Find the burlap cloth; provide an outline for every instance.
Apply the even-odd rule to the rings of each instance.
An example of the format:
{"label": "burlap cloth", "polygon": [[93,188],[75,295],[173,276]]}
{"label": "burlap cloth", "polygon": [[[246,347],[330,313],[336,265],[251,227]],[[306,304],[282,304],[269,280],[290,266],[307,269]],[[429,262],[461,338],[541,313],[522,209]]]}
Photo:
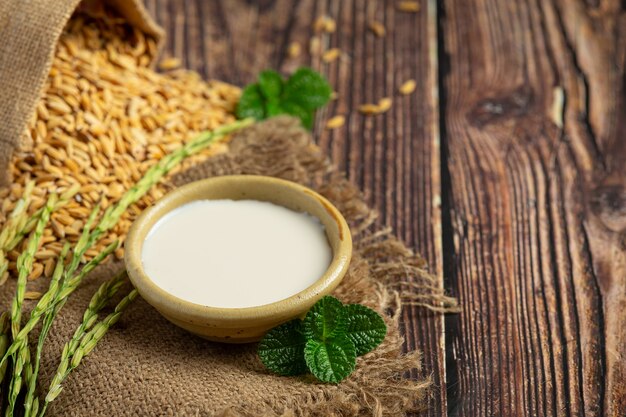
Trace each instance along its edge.
{"label": "burlap cloth", "polygon": [[[33,113],[49,71],[59,37],[66,23],[81,1],[77,0],[0,0],[0,181],[2,185],[8,180],[8,165],[13,152],[25,139],[23,132],[29,119]],[[162,29],[155,23],[146,11],[141,0],[105,0],[107,4],[113,7],[130,23],[158,40],[163,38]],[[97,9],[104,0],[84,0],[80,7],[88,9]]]}
{"label": "burlap cloth", "polygon": [[[375,213],[364,202],[357,188],[336,172],[295,119],[281,117],[257,125],[236,135],[231,142],[230,151],[175,177],[172,182],[173,186],[212,176],[235,174],[262,174],[291,180],[313,187],[335,204],[351,224],[355,242],[354,254],[349,271],[334,294],[345,302],[362,303],[384,314],[389,330],[386,339],[376,350],[358,359],[356,370],[348,379],[337,385],[318,383],[308,377],[278,377],[264,369],[255,352],[256,344],[232,345],[213,343],[192,335],[171,324],[142,299],[137,300],[91,354],[64,384],[64,390],[48,411],[51,416],[271,416],[398,416],[422,406],[428,393],[429,380],[411,380],[404,377],[409,369],[420,369],[420,353],[402,354],[402,338],[399,331],[399,317],[403,302],[424,303],[438,306],[450,301],[440,291],[434,278],[423,270],[424,263],[386,230],[374,230]],[[89,299],[101,282],[120,270],[121,263],[104,265],[86,278],[85,284],[73,295],[54,325],[44,353],[41,380],[43,387],[47,387],[58,362],[63,345],[78,325]],[[2,308],[7,308],[14,286],[13,282],[1,289]],[[32,284],[44,285],[42,278]]]}

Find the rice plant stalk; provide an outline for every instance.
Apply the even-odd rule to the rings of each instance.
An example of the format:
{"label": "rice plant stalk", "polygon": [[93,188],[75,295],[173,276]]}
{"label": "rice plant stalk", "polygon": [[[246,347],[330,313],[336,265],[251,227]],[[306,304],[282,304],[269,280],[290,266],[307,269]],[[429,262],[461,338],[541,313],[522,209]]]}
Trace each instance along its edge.
{"label": "rice plant stalk", "polygon": [[[51,214],[58,199],[57,194],[52,194],[46,203],[34,230],[29,239],[26,250],[18,257],[18,278],[16,288],[16,292],[11,309],[11,331],[14,339],[19,335],[21,319],[22,309],[28,276],[31,270],[36,251],[37,251],[45,228],[48,223]],[[16,400],[21,388],[22,382],[21,373],[25,365],[30,359],[30,352],[28,348],[27,338],[19,349],[12,356],[14,365],[9,388],[8,405],[6,411],[8,417],[12,416]]]}
{"label": "rice plant stalk", "polygon": [[51,383],[39,417],[43,417],[50,402],[57,398],[62,390],[62,383],[76,367],[78,367],[83,358],[89,354],[112,326],[119,320],[122,314],[126,309],[138,295],[137,289],[134,289],[119,302],[114,311],[97,324],[83,336],[71,359],[61,363]]}
{"label": "rice plant stalk", "polygon": [[[28,388],[27,395],[25,402],[25,411],[24,415],[28,417],[31,411],[36,414],[33,408],[34,404],[34,392],[36,388],[36,381],[38,376],[41,353],[43,346],[44,345],[38,344],[35,359],[35,364],[33,368],[33,371],[30,375],[26,376],[26,384]],[[58,283],[62,275],[64,269],[65,259],[69,250],[70,244],[66,242],[57,260],[57,262],[51,278],[49,288],[53,288],[58,285]]]}
{"label": "rice plant stalk", "polygon": [[[248,126],[254,123],[254,119],[249,118],[231,123],[211,131],[203,132],[191,141],[162,158],[146,172],[142,178],[122,196],[116,204],[109,206],[92,232],[86,238],[81,237],[74,250],[74,256],[64,276],[59,292],[52,302],[52,311],[49,307],[46,313],[46,320],[53,321],[67,298],[78,286],[83,279],[80,275],[68,280],[73,272],[72,267],[81,259],[83,254],[97,242],[102,235],[117,224],[120,218],[130,205],[136,202],[140,199],[172,169],[185,158],[196,153],[224,136]],[[39,339],[45,341],[47,333],[42,331]],[[86,225],[84,231],[88,229]]]}
{"label": "rice plant stalk", "polygon": [[[44,316],[44,322],[37,346],[43,346],[52,322],[71,294],[81,283],[85,275],[98,265],[112,252],[117,248],[118,242],[111,243],[104,251],[87,263],[79,273],[74,275],[85,253],[106,232],[117,224],[121,216],[130,206],[141,198],[172,169],[185,158],[196,153],[221,138],[254,123],[254,119],[245,119],[223,126],[212,131],[203,132],[187,144],[165,156],[145,173],[143,177],[115,204],[108,208],[93,231],[89,232],[90,227],[97,214],[98,208],[94,209],[73,252],[71,262],[64,270],[61,278],[51,281],[50,287],[34,308],[28,321],[20,332],[19,323],[13,331],[13,341],[6,351],[0,362],[0,367],[5,366],[9,356],[17,360],[14,369],[10,406],[7,410],[7,416],[11,416],[21,384],[21,373],[29,355],[28,346],[28,335]],[[119,318],[126,305],[136,297],[137,293],[133,291],[120,303],[114,312],[85,335],[72,357],[72,362],[78,364],[83,356],[89,353],[106,332]],[[17,291],[21,291],[21,298],[16,294],[18,308],[13,310],[19,311],[20,318],[24,289],[20,290],[19,279]],[[60,391],[59,386],[43,406],[40,415],[44,414],[48,403],[57,396]],[[28,381],[29,387],[36,382],[38,367],[36,365]],[[8,247],[14,248],[19,242],[19,233],[9,242]],[[28,219],[20,232],[32,230],[32,220]],[[31,414],[38,405],[36,397],[32,402]],[[50,210],[42,210],[41,216],[49,218]],[[87,336],[91,342],[83,347],[82,342]],[[29,263],[32,267],[32,256]],[[67,195],[73,190],[67,190]]]}

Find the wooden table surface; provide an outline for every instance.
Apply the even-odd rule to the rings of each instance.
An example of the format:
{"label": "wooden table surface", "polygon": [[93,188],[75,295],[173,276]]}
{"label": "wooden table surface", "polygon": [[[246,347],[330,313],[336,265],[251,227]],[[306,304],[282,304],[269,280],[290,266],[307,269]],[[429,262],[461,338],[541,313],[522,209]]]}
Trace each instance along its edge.
{"label": "wooden table surface", "polygon": [[[318,115],[314,136],[331,157],[363,189],[370,203],[381,212],[380,225],[391,225],[398,236],[424,255],[448,292],[460,299],[461,314],[443,316],[408,307],[402,316],[407,349],[422,349],[425,363],[422,375],[431,375],[436,385],[427,416],[626,416],[626,2],[617,0],[421,0],[419,13],[401,12],[394,1],[336,0],[219,1],[211,0],[147,0],[147,7],[168,32],[166,51],[203,75],[242,85],[253,81],[258,71],[272,67],[286,74],[305,64],[325,73],[339,97]],[[383,97],[393,97],[393,107],[385,114],[367,118],[356,111],[359,104],[374,102]],[[329,64],[308,50],[311,37],[318,36],[322,49],[340,48],[342,58]],[[313,31],[313,22],[321,15],[331,16],[337,23],[336,33],[320,35]],[[322,121],[338,113],[346,116],[346,126],[329,132]],[[396,88],[408,79],[417,80],[415,93],[400,97]],[[377,38],[367,27],[373,19],[386,27],[386,36]],[[297,59],[287,56],[290,43],[300,42],[303,52]]]}

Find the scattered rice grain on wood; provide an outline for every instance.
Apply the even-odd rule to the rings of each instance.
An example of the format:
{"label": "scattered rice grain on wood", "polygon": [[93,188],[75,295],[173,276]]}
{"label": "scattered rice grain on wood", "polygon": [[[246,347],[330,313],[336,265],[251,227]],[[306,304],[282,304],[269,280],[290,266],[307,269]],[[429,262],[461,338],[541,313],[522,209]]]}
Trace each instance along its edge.
{"label": "scattered rice grain on wood", "polygon": [[313,25],[314,32],[319,32],[334,33],[336,30],[336,21],[332,18],[328,16],[319,16],[315,21]]}
{"label": "scattered rice grain on wood", "polygon": [[321,50],[321,43],[319,38],[317,37],[312,37],[309,42],[309,52],[311,56],[317,56],[320,54]]}
{"label": "scattered rice grain on wood", "polygon": [[371,115],[378,114],[379,111],[378,104],[367,103],[358,106],[358,111],[362,113],[367,115]]}
{"label": "scattered rice grain on wood", "polygon": [[288,56],[291,58],[296,58],[300,56],[301,54],[301,47],[300,43],[296,42],[291,42],[288,47],[287,52]]}
{"label": "scattered rice grain on wood", "polygon": [[381,113],[388,111],[391,108],[392,104],[392,99],[388,97],[387,97],[380,99],[378,103],[378,112]]}
{"label": "scattered rice grain on wood", "polygon": [[414,92],[416,88],[416,81],[412,79],[406,81],[400,86],[398,90],[401,94],[406,95],[410,94]]}
{"label": "scattered rice grain on wood", "polygon": [[412,13],[416,13],[420,11],[421,7],[418,1],[401,1],[397,3],[397,8],[399,11]]}
{"label": "scattered rice grain on wood", "polygon": [[333,48],[324,52],[322,56],[322,60],[327,63],[333,62],[334,61],[341,55],[341,51],[337,48]]}
{"label": "scattered rice grain on wood", "polygon": [[342,115],[337,115],[328,120],[326,124],[326,128],[329,129],[335,129],[340,127],[344,125],[345,123],[345,117]]}
{"label": "scattered rice grain on wood", "polygon": [[369,22],[368,27],[376,36],[380,37],[384,37],[386,33],[386,30],[384,26],[380,23],[376,21],[373,21]]}

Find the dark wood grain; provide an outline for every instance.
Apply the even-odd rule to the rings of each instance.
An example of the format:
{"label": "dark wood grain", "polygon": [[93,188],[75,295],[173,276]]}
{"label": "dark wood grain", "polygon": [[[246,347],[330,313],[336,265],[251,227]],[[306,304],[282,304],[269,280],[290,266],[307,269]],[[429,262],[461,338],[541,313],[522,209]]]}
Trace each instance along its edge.
{"label": "dark wood grain", "polygon": [[464,310],[462,315],[447,318],[449,352],[453,359],[449,371],[450,415],[615,416],[625,416],[625,284],[626,278],[624,174],[626,150],[624,143],[624,27],[626,16],[623,3],[607,1],[595,6],[579,1],[523,1],[515,2],[447,0],[442,28],[450,71],[443,88],[447,102],[444,111],[448,175],[451,187],[445,202],[453,235],[446,246],[448,271]]}

